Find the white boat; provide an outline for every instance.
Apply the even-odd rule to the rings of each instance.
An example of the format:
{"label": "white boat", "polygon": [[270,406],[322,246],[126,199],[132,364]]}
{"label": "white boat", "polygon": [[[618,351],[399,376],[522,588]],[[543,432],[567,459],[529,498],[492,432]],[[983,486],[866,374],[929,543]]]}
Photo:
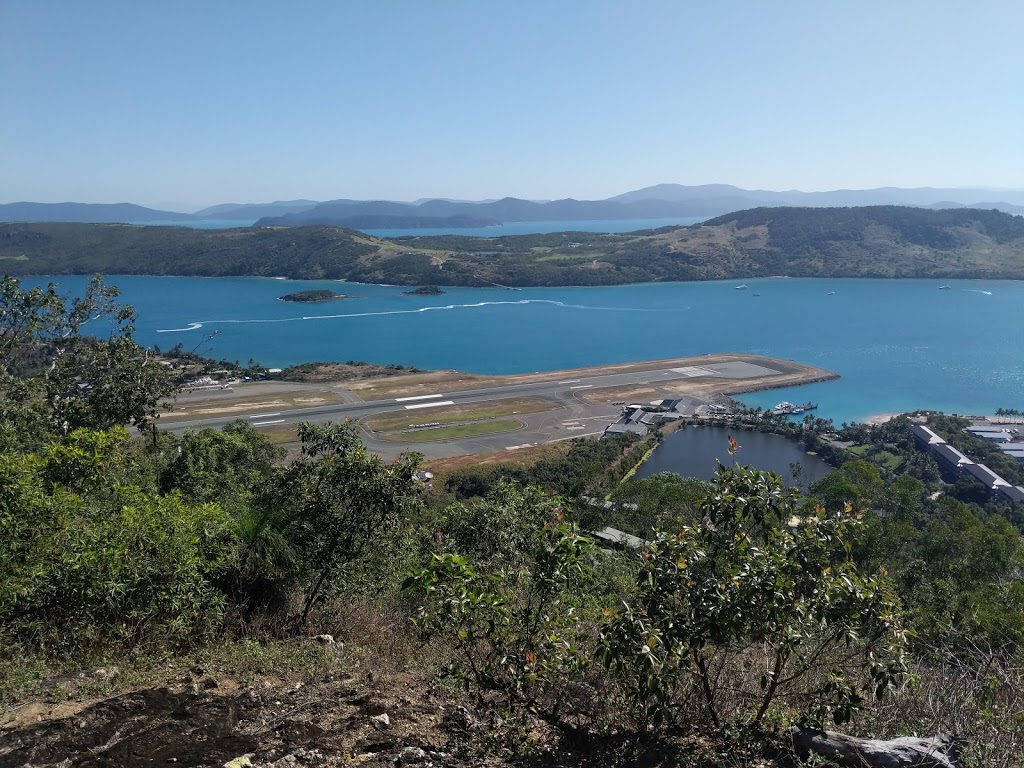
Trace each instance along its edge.
{"label": "white boat", "polygon": [[749,287],[745,284],[740,284],[742,285],[735,286],[735,290],[745,290]]}
{"label": "white boat", "polygon": [[939,287],[939,290],[951,290],[951,286],[949,285],[943,285]]}

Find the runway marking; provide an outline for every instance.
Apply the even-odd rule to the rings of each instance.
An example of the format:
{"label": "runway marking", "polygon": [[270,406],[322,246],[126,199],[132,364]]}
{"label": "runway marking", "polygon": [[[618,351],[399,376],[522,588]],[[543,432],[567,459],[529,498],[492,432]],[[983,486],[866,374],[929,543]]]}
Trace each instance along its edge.
{"label": "runway marking", "polygon": [[421,403],[403,406],[408,410],[428,408],[442,406],[454,405],[454,401],[449,400],[445,401],[442,401],[426,403]]}
{"label": "runway marking", "polygon": [[567,380],[556,382],[559,384],[576,383],[580,381],[579,379],[575,379],[573,380]]}
{"label": "runway marking", "polygon": [[669,369],[673,372],[681,374],[687,377],[703,377],[707,376],[716,377],[722,377],[719,372],[706,368],[698,366],[688,366],[686,367],[675,368]]}
{"label": "runway marking", "polygon": [[511,451],[520,449],[533,447],[538,444],[535,443],[531,444],[524,444],[506,447],[505,450]]}
{"label": "runway marking", "polygon": [[262,426],[283,423],[287,420],[284,419],[273,420],[260,422],[254,422],[252,426]]}
{"label": "runway marking", "polygon": [[427,395],[404,397],[395,399],[396,402],[402,402],[422,400],[440,398],[444,396],[440,394],[430,394],[432,395]]}
{"label": "runway marking", "polygon": [[587,427],[583,425],[580,425],[576,426],[569,426],[565,428],[570,431],[575,430],[581,430],[586,428]]}
{"label": "runway marking", "polygon": [[571,387],[569,388],[572,390],[576,390],[586,388],[590,388],[594,386],[595,385],[589,384],[587,385],[582,385]]}
{"label": "runway marking", "polygon": [[273,412],[275,413],[270,413],[249,415],[248,418],[252,419],[263,418],[267,418],[280,415],[280,412]]}

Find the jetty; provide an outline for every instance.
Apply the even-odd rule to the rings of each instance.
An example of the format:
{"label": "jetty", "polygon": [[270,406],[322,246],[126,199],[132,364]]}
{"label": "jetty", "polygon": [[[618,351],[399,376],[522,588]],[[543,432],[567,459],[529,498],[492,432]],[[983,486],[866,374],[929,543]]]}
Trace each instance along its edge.
{"label": "jetty", "polygon": [[783,401],[770,410],[773,415],[794,415],[803,413],[809,411],[814,410],[818,407],[816,403],[809,402],[801,405],[795,405],[786,401]]}

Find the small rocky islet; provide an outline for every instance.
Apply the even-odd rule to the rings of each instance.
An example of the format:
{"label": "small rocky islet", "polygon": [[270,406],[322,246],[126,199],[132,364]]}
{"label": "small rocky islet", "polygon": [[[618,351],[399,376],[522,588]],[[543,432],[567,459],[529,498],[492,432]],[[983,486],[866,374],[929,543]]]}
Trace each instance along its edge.
{"label": "small rocky islet", "polygon": [[315,303],[354,298],[353,296],[342,294],[338,294],[330,290],[322,289],[296,292],[279,297],[279,300],[300,303]]}

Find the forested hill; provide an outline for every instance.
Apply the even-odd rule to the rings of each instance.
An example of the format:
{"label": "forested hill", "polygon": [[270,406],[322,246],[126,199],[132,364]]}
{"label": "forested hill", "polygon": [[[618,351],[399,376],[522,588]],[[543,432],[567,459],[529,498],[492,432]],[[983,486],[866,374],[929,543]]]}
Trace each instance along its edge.
{"label": "forested hill", "polygon": [[409,285],[596,285],[656,281],[720,279],[781,275],[812,277],[903,277],[1024,279],[1024,218],[994,211],[962,209],[935,210],[890,206],[850,208],[758,208],[729,214],[694,226],[613,235],[578,232],[482,238],[457,236],[409,237],[383,241],[352,230],[323,226],[218,230],[86,224],[0,224],[0,272],[15,274],[101,273],[222,276],[241,275],[341,279]]}

